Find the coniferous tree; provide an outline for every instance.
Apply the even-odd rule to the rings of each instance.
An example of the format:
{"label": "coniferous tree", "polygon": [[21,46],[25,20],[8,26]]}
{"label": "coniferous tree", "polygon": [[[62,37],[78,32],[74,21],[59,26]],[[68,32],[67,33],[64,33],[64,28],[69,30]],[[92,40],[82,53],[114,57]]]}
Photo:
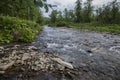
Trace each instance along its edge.
{"label": "coniferous tree", "polygon": [[77,23],[82,22],[82,11],[81,13],[82,9],[81,4],[81,0],[77,0],[76,2],[75,11],[75,18],[76,16],[75,20]]}
{"label": "coniferous tree", "polygon": [[51,14],[50,15],[50,20],[53,24],[54,23],[57,21],[57,13],[58,15],[57,10],[53,10]]}
{"label": "coniferous tree", "polygon": [[86,22],[91,22],[92,20],[93,13],[93,9],[92,2],[94,0],[86,0],[88,1],[84,4],[85,6],[83,10],[83,21]]}

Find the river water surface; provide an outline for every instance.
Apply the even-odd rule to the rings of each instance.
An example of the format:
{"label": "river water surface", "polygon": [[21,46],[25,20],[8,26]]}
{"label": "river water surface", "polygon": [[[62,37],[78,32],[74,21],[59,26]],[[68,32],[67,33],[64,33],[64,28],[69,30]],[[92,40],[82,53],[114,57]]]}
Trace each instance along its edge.
{"label": "river water surface", "polygon": [[[66,61],[71,63],[77,71],[76,70],[77,74],[72,77],[65,75],[67,76],[58,73],[58,74],[50,72],[47,72],[43,73],[43,72],[36,76],[31,78],[31,80],[120,80],[120,36],[106,33],[100,33],[82,30],[79,30],[70,28],[66,28],[62,27],[56,28],[45,26],[44,27],[44,28],[40,35],[37,36],[36,39],[31,45],[38,47],[40,47],[41,50],[40,51],[50,54],[56,54]],[[10,79],[10,78],[6,80],[17,80],[14,78]],[[23,79],[18,79],[21,80]]]}
{"label": "river water surface", "polygon": [[[106,33],[99,33],[87,31],[78,30],[74,29],[61,27],[57,28],[47,27],[49,26],[44,26],[43,32],[42,32],[32,44],[33,45],[41,48],[43,52],[46,52],[50,54],[54,52],[55,53],[61,56],[65,61],[70,62],[72,63],[75,68],[79,68],[79,76],[77,76],[75,80],[120,80],[120,36],[118,35],[114,35]],[[50,78],[44,79],[42,80],[68,80],[66,79],[56,78],[56,77],[49,74]],[[74,79],[69,79],[72,80]]]}

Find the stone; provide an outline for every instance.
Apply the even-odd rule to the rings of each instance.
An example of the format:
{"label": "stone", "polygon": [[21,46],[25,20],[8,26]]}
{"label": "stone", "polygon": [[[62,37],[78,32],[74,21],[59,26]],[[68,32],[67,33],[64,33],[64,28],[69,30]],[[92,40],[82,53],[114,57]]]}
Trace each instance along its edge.
{"label": "stone", "polygon": [[22,61],[26,60],[30,58],[30,54],[28,53],[24,53],[22,59]]}
{"label": "stone", "polygon": [[28,49],[31,50],[37,50],[38,48],[34,46],[29,46]]}
{"label": "stone", "polygon": [[11,66],[15,64],[15,62],[13,61],[7,64],[0,64],[0,70],[3,70],[4,71],[11,67]]}
{"label": "stone", "polygon": [[6,72],[4,71],[0,71],[0,74],[4,74]]}
{"label": "stone", "polygon": [[5,48],[0,46],[0,50],[5,50],[3,49]]}
{"label": "stone", "polygon": [[100,51],[102,48],[98,47],[94,47],[96,48],[92,48],[91,51],[96,52]]}
{"label": "stone", "polygon": [[60,59],[61,58],[52,58],[52,60],[57,62],[63,66],[67,67],[68,68],[73,69],[73,65]]}

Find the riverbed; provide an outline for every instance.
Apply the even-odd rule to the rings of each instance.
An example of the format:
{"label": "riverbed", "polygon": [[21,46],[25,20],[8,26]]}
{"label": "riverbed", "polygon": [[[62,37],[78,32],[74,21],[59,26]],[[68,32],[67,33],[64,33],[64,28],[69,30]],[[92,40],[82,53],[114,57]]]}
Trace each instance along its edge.
{"label": "riverbed", "polygon": [[[66,61],[72,64],[76,70],[76,74],[74,76],[74,72],[72,76],[63,75],[60,73],[56,74],[58,73],[47,72],[41,73],[38,75],[31,78],[33,80],[120,80],[120,36],[118,35],[108,33],[92,32],[94,31],[84,30],[80,30],[69,28],[61,27],[55,28],[57,27],[52,27],[44,26],[43,30],[40,35],[37,36],[35,41],[28,45],[35,46],[41,50],[38,50],[38,51],[49,54],[53,54],[57,55]],[[14,78],[10,80],[17,80]]]}
{"label": "riverbed", "polygon": [[38,47],[42,47],[41,48],[43,52],[47,52],[49,54],[56,53],[62,57],[65,61],[70,62],[75,66],[73,67],[79,68],[79,76],[76,77],[78,77],[77,80],[119,80],[120,78],[120,36],[107,33],[93,32],[85,30],[78,30],[70,28],[61,27],[57,28],[47,27],[49,26],[44,26],[43,33],[42,31],[41,35],[38,35],[37,39],[31,44]]}

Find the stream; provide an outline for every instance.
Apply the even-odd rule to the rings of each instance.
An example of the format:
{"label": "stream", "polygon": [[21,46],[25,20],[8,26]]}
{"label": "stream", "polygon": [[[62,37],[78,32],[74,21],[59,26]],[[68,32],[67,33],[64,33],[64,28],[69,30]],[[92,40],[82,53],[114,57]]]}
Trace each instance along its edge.
{"label": "stream", "polygon": [[55,74],[50,72],[44,73],[42,73],[38,76],[36,76],[32,79],[35,80],[120,80],[120,36],[107,33],[100,33],[84,30],[80,30],[69,28],[62,27],[56,28],[45,26],[41,34],[37,36],[36,40],[34,42],[33,41],[31,45],[38,47],[40,47],[41,51],[46,53],[51,54],[53,53],[58,55],[63,59],[66,61],[71,63],[75,68],[79,69],[79,71],[77,71],[77,76],[74,76],[74,78],[70,78],[69,76],[65,76],[61,74]]}

